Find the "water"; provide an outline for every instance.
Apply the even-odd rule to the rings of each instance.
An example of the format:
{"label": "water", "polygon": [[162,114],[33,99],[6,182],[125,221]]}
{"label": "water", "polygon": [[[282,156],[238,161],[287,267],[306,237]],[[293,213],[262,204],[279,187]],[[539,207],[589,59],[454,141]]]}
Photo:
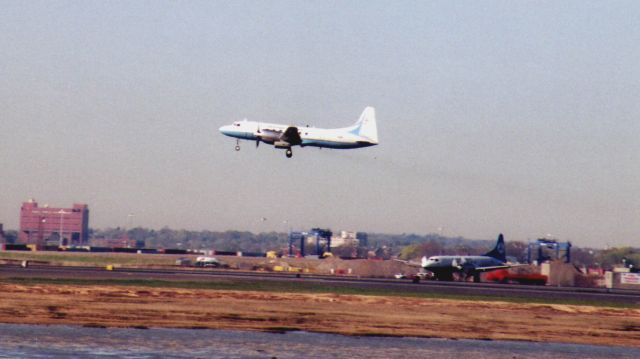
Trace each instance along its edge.
{"label": "water", "polygon": [[369,358],[416,358],[439,357],[510,358],[640,358],[640,348],[635,348],[500,341],[454,340],[414,338],[367,337],[350,337],[337,335],[294,332],[283,334],[213,330],[173,329],[108,329],[59,326],[11,325],[0,324],[0,358],[130,358],[134,359],[161,358]]}

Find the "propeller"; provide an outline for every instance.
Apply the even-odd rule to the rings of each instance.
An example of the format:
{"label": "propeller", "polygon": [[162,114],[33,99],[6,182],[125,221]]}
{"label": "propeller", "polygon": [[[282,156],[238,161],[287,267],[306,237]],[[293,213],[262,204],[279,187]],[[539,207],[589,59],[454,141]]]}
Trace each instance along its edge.
{"label": "propeller", "polygon": [[[257,136],[256,141],[256,148],[260,147],[259,146],[260,140],[261,142],[261,137],[259,136]],[[257,132],[259,134],[261,133],[260,126],[258,123]]]}
{"label": "propeller", "polygon": [[458,259],[456,258],[454,258],[451,263],[451,266],[458,269],[458,270],[462,270],[468,267],[469,267],[469,265],[464,257]]}
{"label": "propeller", "polygon": [[451,263],[451,266],[456,268],[460,268],[459,264],[458,263],[457,259],[454,258]]}

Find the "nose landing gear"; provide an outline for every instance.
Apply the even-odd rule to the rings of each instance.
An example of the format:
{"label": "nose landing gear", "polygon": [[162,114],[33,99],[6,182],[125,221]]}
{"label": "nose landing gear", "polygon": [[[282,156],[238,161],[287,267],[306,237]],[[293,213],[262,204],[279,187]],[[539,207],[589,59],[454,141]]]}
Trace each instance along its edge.
{"label": "nose landing gear", "polygon": [[235,149],[236,151],[240,151],[240,149],[239,140],[236,140],[236,144]]}

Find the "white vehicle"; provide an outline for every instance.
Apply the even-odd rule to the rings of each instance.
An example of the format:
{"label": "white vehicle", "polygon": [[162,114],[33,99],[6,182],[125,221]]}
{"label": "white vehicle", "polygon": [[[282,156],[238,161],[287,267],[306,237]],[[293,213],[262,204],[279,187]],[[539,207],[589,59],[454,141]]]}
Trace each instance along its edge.
{"label": "white vehicle", "polygon": [[291,147],[296,146],[304,147],[308,146],[338,149],[349,149],[373,146],[379,144],[374,107],[366,107],[357,122],[353,125],[348,127],[335,129],[327,129],[304,126],[299,126],[258,122],[244,120],[234,122],[233,124],[220,127],[220,132],[225,135],[236,138],[236,151],[240,150],[239,140],[255,141],[256,147],[262,142],[272,145],[276,148],[285,149],[287,158],[293,157]]}
{"label": "white vehicle", "polygon": [[217,267],[215,268],[222,266],[222,264],[218,259],[214,257],[210,257],[200,256],[201,257],[197,257],[195,265],[199,267]]}

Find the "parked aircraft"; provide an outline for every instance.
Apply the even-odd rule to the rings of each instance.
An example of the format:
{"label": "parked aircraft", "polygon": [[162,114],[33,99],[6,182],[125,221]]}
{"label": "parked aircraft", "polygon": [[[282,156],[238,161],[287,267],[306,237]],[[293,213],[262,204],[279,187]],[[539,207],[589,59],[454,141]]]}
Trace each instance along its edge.
{"label": "parked aircraft", "polygon": [[357,122],[353,125],[348,127],[335,129],[327,129],[304,126],[298,126],[247,121],[237,121],[230,125],[223,126],[218,130],[225,135],[236,138],[235,150],[240,151],[240,140],[256,141],[256,147],[262,142],[272,145],[276,148],[285,149],[287,158],[292,157],[292,146],[298,146],[303,147],[308,146],[338,149],[348,149],[373,146],[378,144],[377,128],[374,107],[366,107]]}
{"label": "parked aircraft", "polygon": [[[503,234],[499,234],[496,245],[492,250],[481,256],[469,256],[443,255],[427,257],[423,257],[419,266],[426,272],[433,275],[431,276],[437,280],[449,281],[454,280],[454,277],[460,277],[464,280],[472,277],[475,283],[480,281],[480,273],[500,269],[504,269],[516,266],[517,265],[507,264],[504,238]],[[410,265],[416,265],[411,262],[404,262]]]}

